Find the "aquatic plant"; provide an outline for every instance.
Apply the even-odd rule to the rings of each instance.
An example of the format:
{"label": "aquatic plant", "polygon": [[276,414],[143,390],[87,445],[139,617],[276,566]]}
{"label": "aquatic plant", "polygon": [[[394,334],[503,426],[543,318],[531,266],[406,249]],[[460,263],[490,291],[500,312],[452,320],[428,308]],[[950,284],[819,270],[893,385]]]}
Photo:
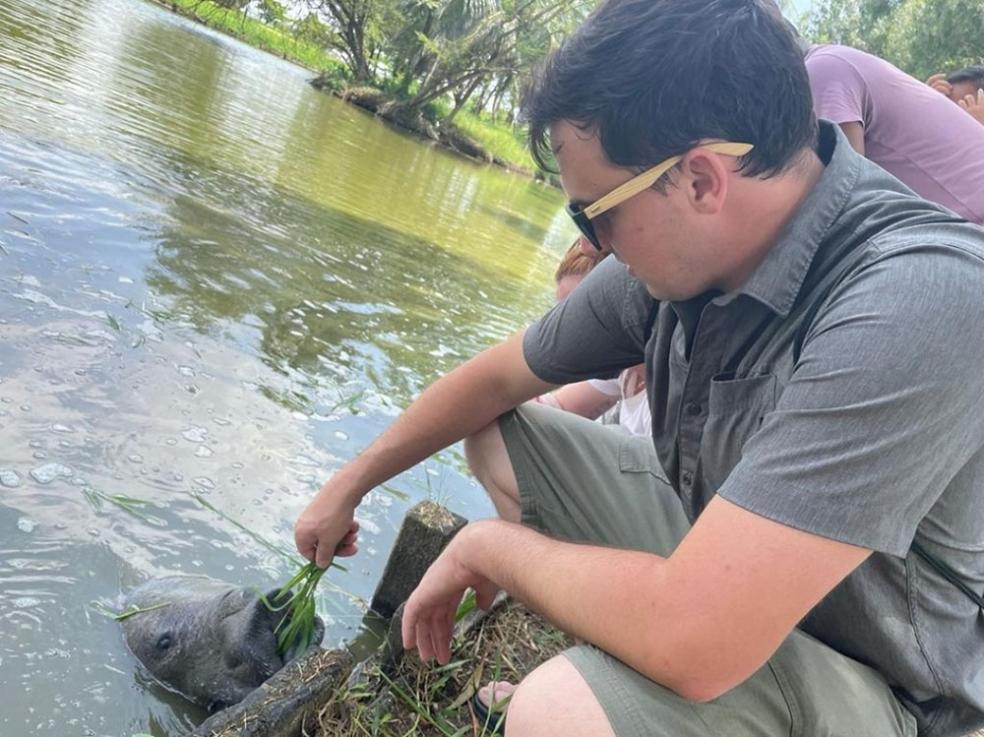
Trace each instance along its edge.
{"label": "aquatic plant", "polygon": [[118,494],[109,494],[89,485],[82,487],[82,492],[86,499],[96,511],[101,510],[103,503],[109,503],[148,524],[160,527],[165,524],[160,520],[147,514],[144,509],[151,502],[134,497]]}
{"label": "aquatic plant", "polygon": [[[303,652],[311,645],[315,628],[316,606],[315,595],[318,585],[327,569],[323,569],[310,562],[301,563],[297,557],[286,548],[272,543],[213,505],[200,495],[192,494],[199,504],[219,515],[266,548],[299,567],[293,577],[277,591],[272,601],[260,591],[256,592],[265,606],[273,612],[285,612],[275,630],[278,640],[278,650],[281,656],[293,651]],[[331,567],[347,573],[347,568],[333,561]],[[335,588],[353,598],[357,598],[336,586]]]}
{"label": "aquatic plant", "polygon": [[297,572],[276,594],[273,602],[261,595],[264,604],[273,611],[285,611],[276,628],[278,650],[282,656],[292,651],[303,653],[312,643],[315,627],[316,610],[315,593],[319,582],[326,571],[313,563],[306,563]]}
{"label": "aquatic plant", "polygon": [[92,602],[90,605],[102,614],[118,622],[123,621],[135,615],[152,611],[170,606],[170,602],[163,602],[146,607],[140,607],[133,605],[119,612],[113,610],[99,602]]}

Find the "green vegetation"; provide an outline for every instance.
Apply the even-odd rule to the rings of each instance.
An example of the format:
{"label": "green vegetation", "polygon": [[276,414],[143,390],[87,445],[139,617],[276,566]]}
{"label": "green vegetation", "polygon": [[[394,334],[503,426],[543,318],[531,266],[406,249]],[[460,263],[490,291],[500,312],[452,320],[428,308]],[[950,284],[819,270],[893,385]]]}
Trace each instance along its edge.
{"label": "green vegetation", "polygon": [[[215,513],[232,524],[267,549],[299,567],[293,577],[277,592],[272,602],[263,593],[258,593],[265,606],[273,612],[285,611],[277,626],[278,650],[282,655],[292,651],[303,652],[311,645],[315,628],[316,606],[315,595],[326,569],[319,568],[314,563],[302,562],[288,549],[270,542],[210,503],[200,495],[192,494],[193,498],[203,507]],[[359,598],[333,585],[335,590],[355,600]],[[332,562],[330,566],[347,573],[345,566]]]}
{"label": "green vegetation", "polygon": [[[582,22],[600,0],[283,0],[155,0],[223,32],[317,72],[315,86],[336,93],[396,123],[474,157],[525,171],[534,169],[516,115],[524,76]],[[978,0],[819,0],[811,11],[798,20],[805,36],[813,41],[846,43],[882,56],[922,80],[932,73],[981,62],[979,30],[984,24],[984,5]],[[779,0],[788,9],[791,0]]]}
{"label": "green vegetation", "polygon": [[95,511],[101,511],[103,503],[108,503],[119,508],[146,523],[156,526],[163,526],[162,521],[149,515],[143,510],[150,504],[145,500],[118,494],[109,494],[86,484],[82,489],[83,495]]}
{"label": "green vegetation", "polygon": [[534,167],[524,142],[524,130],[515,122],[523,76],[583,20],[597,0],[286,0],[155,0],[209,26],[318,72],[314,86],[336,93],[396,123],[471,156],[530,173]]}
{"label": "green vegetation", "polygon": [[195,19],[210,27],[237,38],[248,44],[275,54],[319,73],[329,72],[342,77],[346,76],[345,66],[330,54],[318,40],[307,37],[302,27],[295,28],[286,22],[286,8],[273,0],[263,0],[259,4],[259,19],[248,15],[245,7],[239,4],[206,0],[154,0],[177,12]]}
{"label": "green vegetation", "polygon": [[572,640],[517,603],[507,603],[495,609],[477,626],[454,642],[451,662],[443,666],[423,665],[412,653],[405,654],[392,672],[370,661],[357,680],[339,689],[318,715],[316,737],[403,737],[408,734],[426,737],[485,737],[493,733],[495,713],[491,714],[489,722],[482,722],[472,711],[470,701],[477,689],[492,680],[516,682],[539,665],[572,645]]}
{"label": "green vegetation", "polygon": [[91,606],[102,614],[118,622],[126,620],[135,615],[152,611],[170,606],[170,602],[165,602],[142,608],[132,604],[129,608],[117,612],[107,607],[99,602],[92,602]]}
{"label": "green vegetation", "polygon": [[524,131],[519,128],[497,123],[487,115],[467,110],[459,113],[455,119],[456,127],[483,147],[497,161],[506,162],[531,171],[534,166],[527,147]]}
{"label": "green vegetation", "polygon": [[272,611],[277,612],[286,610],[276,628],[278,650],[280,654],[284,655],[293,650],[299,653],[305,652],[312,643],[314,636],[316,612],[315,594],[319,582],[327,569],[320,568],[313,563],[307,563],[277,592],[272,602],[261,595],[262,602]]}
{"label": "green vegetation", "polygon": [[886,59],[918,79],[924,80],[930,75],[984,62],[984,53],[980,41],[980,29],[984,27],[984,4],[977,0],[821,0],[801,24],[806,36],[817,43],[840,43],[862,49]]}

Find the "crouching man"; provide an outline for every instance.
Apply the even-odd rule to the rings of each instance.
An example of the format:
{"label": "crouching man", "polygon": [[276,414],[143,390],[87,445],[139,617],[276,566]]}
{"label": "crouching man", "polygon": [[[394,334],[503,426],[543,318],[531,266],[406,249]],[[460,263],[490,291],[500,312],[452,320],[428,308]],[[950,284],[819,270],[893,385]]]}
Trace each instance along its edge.
{"label": "crouching man", "polygon": [[[974,596],[984,585],[984,231],[918,196],[851,148],[837,126],[815,119],[802,54],[773,7],[762,0],[608,0],[550,59],[527,92],[525,107],[536,156],[555,159],[570,201],[569,213],[593,248],[612,253],[578,289],[526,331],[482,353],[432,385],[377,441],[328,481],[296,523],[297,548],[320,565],[356,550],[354,511],[366,491],[462,437],[473,469],[501,516],[466,526],[432,567],[406,606],[404,640],[424,657],[447,662],[454,610],[465,587],[475,587],[483,604],[502,588],[584,643],[539,667],[520,684],[507,711],[507,735],[755,736],[957,736],[984,723],[983,626]],[[653,438],[633,438],[527,400],[563,383],[608,376],[645,361]]]}

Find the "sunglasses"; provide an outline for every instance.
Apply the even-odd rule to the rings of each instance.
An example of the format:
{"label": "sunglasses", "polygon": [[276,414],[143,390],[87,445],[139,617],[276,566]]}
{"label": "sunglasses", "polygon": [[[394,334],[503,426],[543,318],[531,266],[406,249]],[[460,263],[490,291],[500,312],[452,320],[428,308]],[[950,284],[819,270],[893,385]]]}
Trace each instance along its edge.
{"label": "sunglasses", "polygon": [[[582,234],[600,253],[603,249],[594,228],[593,219],[653,185],[664,174],[683,159],[684,153],[667,159],[645,171],[616,188],[596,201],[584,207],[576,203],[568,203],[566,210]],[[719,154],[735,156],[745,155],[753,148],[753,144],[729,142],[715,142],[697,145]]]}

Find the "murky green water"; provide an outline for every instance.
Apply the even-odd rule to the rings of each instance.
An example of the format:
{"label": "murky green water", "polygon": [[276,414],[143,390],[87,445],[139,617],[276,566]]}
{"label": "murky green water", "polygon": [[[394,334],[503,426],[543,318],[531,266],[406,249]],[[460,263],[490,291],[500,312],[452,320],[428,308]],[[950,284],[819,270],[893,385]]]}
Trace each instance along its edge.
{"label": "murky green water", "polygon": [[[395,132],[369,116],[309,88],[305,72],[137,0],[0,0],[0,735],[178,735],[202,715],[140,676],[115,624],[89,607],[150,576],[177,572],[202,573],[263,588],[284,580],[290,566],[194,500],[196,492],[275,543],[290,544],[293,520],[323,479],[377,435],[423,386],[467,357],[523,325],[549,304],[551,271],[571,232],[561,213],[561,194],[494,169],[476,166]],[[404,510],[419,499],[434,497],[473,519],[492,511],[462,469],[460,453],[450,451],[392,482],[405,498],[377,489],[360,510],[364,550],[333,582],[346,592],[326,590],[321,607],[329,621],[328,643],[353,637]],[[85,487],[148,500],[147,519],[86,499]]]}

